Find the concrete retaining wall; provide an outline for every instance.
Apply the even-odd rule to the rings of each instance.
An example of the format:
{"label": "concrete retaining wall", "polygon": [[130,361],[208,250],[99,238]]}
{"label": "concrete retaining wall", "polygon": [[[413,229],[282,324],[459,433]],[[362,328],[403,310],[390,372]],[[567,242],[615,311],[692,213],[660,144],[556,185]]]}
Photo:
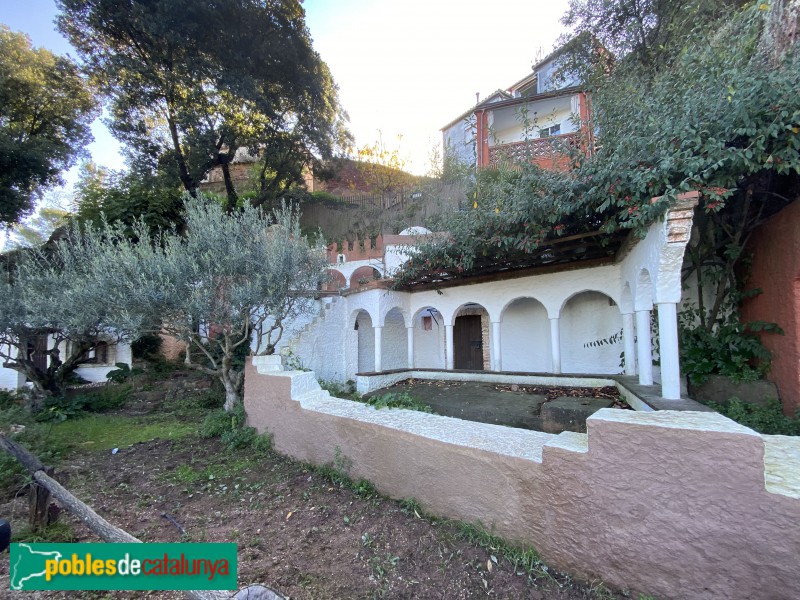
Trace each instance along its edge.
{"label": "concrete retaining wall", "polygon": [[281,453],[315,464],[331,463],[337,450],[352,463],[350,476],[371,480],[382,493],[395,498],[414,497],[433,514],[482,523],[508,539],[533,545],[549,564],[583,578],[601,579],[611,586],[645,592],[660,598],[713,599],[800,598],[797,561],[800,545],[800,439],[760,435],[715,413],[673,412],[639,412],[602,409],[587,420],[588,434],[565,433],[554,435],[401,410],[377,410],[360,403],[333,398],[319,388],[312,372],[259,373],[251,364],[246,365],[245,402],[249,424],[273,435],[275,447]]}

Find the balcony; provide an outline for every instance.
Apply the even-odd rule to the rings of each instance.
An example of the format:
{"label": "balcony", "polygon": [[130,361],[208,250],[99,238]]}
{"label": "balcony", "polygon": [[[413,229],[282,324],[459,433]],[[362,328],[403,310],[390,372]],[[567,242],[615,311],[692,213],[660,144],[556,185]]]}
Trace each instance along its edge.
{"label": "balcony", "polygon": [[496,167],[501,164],[518,164],[530,161],[544,168],[555,168],[559,169],[566,168],[566,156],[571,148],[581,148],[581,134],[576,132],[537,138],[524,141],[495,145],[488,147],[489,159],[488,167]]}

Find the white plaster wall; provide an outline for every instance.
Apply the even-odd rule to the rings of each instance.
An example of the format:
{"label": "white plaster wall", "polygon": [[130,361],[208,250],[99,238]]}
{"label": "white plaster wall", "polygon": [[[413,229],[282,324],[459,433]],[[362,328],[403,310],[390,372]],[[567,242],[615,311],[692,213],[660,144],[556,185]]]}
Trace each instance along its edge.
{"label": "white plaster wall", "polygon": [[604,266],[530,276],[498,281],[444,288],[438,291],[434,290],[423,291],[410,294],[409,303],[410,310],[415,313],[423,307],[434,307],[442,313],[446,324],[452,324],[455,311],[466,303],[472,302],[485,307],[492,321],[497,321],[506,305],[518,298],[535,297],[545,306],[549,317],[557,317],[567,299],[582,291],[599,291],[609,296],[618,302],[621,291],[619,266],[614,264]]}
{"label": "white plaster wall", "polygon": [[370,372],[374,371],[375,361],[374,347],[375,348],[374,330],[372,326],[372,321],[368,315],[360,313],[356,321],[358,325],[357,337],[358,341],[358,372]]}
{"label": "white plaster wall", "polygon": [[384,254],[384,260],[387,276],[392,277],[410,257],[410,248],[406,246],[396,245],[385,245]]}
{"label": "white plaster wall", "polygon": [[[530,129],[527,133],[528,138],[534,139],[539,137],[539,130],[560,123],[562,134],[569,133],[575,131],[571,97],[567,96],[534,103],[527,104],[527,117]],[[519,107],[506,107],[492,111],[493,117],[493,126],[489,141],[491,146],[523,141],[527,138],[523,122],[524,114]]]}
{"label": "white plaster wall", "polygon": [[506,371],[547,372],[552,372],[552,359],[550,337],[550,326],[546,310],[540,302],[530,298],[525,298],[512,303],[505,311],[502,318],[500,339],[501,343],[501,351],[502,369]]}
{"label": "white plaster wall", "polygon": [[303,367],[313,369],[321,379],[342,382],[354,375],[355,367],[348,377],[348,369],[346,360],[348,343],[352,327],[348,330],[347,325],[348,307],[344,298],[334,297],[319,302],[317,315],[310,321],[304,319],[304,330],[291,323],[291,332],[301,332],[287,335],[281,342],[282,353],[291,352],[300,362]]}
{"label": "white plaster wall", "polygon": [[382,369],[387,370],[403,368],[407,368],[407,334],[405,326],[405,321],[402,314],[397,310],[392,310],[386,315],[382,335]]}
{"label": "white plaster wall", "polygon": [[445,368],[444,343],[445,336],[444,325],[441,314],[435,315],[435,319],[432,319],[430,330],[424,330],[422,322],[422,317],[429,314],[426,310],[414,317],[414,366],[420,368]]}
{"label": "white plaster wall", "polygon": [[[383,276],[384,272],[384,266],[383,261],[376,259],[366,259],[364,260],[360,260],[346,261],[343,263],[329,266],[329,268],[339,271],[345,278],[348,287],[350,287],[352,274],[360,267],[365,266],[377,269]],[[353,284],[357,284],[357,282],[352,282]]]}
{"label": "white plaster wall", "polygon": [[475,164],[475,156],[474,137],[472,129],[466,120],[461,120],[443,131],[443,151],[447,156],[452,157],[459,162],[465,164]]}
{"label": "white plaster wall", "polygon": [[11,369],[3,367],[0,367],[0,389],[7,390],[14,390],[18,389],[24,385],[24,378],[21,373]]}
{"label": "white plaster wall", "polygon": [[562,371],[566,373],[587,373],[616,374],[621,372],[620,357],[624,347],[621,339],[613,344],[585,347],[590,342],[606,338],[622,330],[622,318],[617,305],[609,306],[609,297],[595,292],[584,292],[570,299],[562,311],[560,319]]}
{"label": "white plaster wall", "polygon": [[116,363],[124,363],[131,367],[132,361],[132,352],[129,344],[125,342],[120,342],[109,347],[109,363],[105,364],[84,364],[77,368],[75,372],[78,376],[92,383],[104,383],[108,381],[106,375],[110,372],[117,369]]}

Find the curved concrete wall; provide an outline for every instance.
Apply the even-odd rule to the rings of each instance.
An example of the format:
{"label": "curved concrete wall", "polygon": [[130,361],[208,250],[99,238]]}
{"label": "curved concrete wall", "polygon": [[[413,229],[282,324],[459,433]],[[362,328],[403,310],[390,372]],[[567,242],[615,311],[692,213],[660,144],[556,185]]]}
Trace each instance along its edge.
{"label": "curved concrete wall", "polygon": [[800,596],[797,562],[800,545],[800,439],[760,435],[717,414],[667,411],[649,413],[603,409],[587,420],[588,434],[565,433],[554,435],[401,410],[375,410],[364,404],[337,399],[320,390],[312,372],[260,373],[250,364],[246,365],[245,402],[249,425],[272,434],[277,451],[317,465],[331,463],[337,450],[352,463],[350,477],[370,479],[382,493],[395,498],[415,498],[431,513],[472,522],[479,521],[505,538],[533,545],[548,563],[571,574],[667,599],[794,599]]}

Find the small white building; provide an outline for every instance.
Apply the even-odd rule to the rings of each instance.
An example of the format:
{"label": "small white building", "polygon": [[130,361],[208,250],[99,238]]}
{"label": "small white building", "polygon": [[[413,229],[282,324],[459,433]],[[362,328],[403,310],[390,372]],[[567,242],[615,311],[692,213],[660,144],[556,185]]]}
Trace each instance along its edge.
{"label": "small white building", "polygon": [[[116,363],[123,363],[131,367],[132,361],[132,356],[130,344],[123,342],[101,342],[87,353],[85,361],[75,370],[75,374],[82,379],[92,383],[103,382],[107,381],[106,375],[111,371],[116,369]],[[0,389],[13,390],[24,387],[27,382],[25,376],[20,372],[0,364]],[[47,369],[47,356],[39,354],[39,359],[41,363],[40,368]],[[52,342],[52,337],[43,335],[42,344],[46,349]],[[66,341],[60,347],[62,357],[66,352]],[[37,361],[37,354],[34,348],[33,359]]]}
{"label": "small white building", "polygon": [[[284,342],[283,354],[291,353],[306,368],[313,369],[320,379],[343,382],[355,379],[356,373],[419,368],[506,371],[529,373],[616,374],[638,375],[639,384],[661,383],[661,397],[678,400],[681,395],[676,311],[681,300],[681,268],[685,247],[689,239],[697,193],[684,194],[659,222],[652,224],[643,240],[629,237],[620,247],[590,260],[580,259],[580,247],[574,249],[576,260],[551,264],[541,264],[482,277],[465,278],[393,291],[389,280],[352,281],[337,294],[321,299],[319,314]],[[410,251],[403,243],[414,238],[404,231],[403,240],[383,239],[383,257],[363,258],[383,265],[383,274],[390,276],[404,263]],[[344,262],[332,266],[344,281]],[[360,268],[373,265],[366,262],[349,271],[352,280]],[[654,367],[654,346],[659,365]]]}

